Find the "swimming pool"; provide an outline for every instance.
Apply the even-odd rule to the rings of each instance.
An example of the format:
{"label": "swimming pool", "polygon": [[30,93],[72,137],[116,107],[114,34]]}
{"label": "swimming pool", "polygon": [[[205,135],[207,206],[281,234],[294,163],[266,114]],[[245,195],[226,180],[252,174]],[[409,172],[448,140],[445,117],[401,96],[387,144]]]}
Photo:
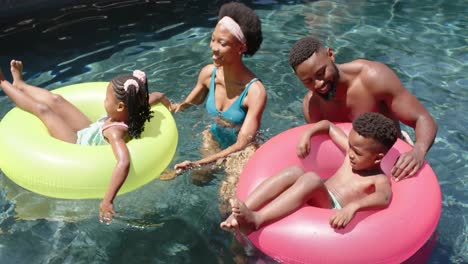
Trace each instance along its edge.
{"label": "swimming pool", "polygon": [[[266,139],[284,130],[303,123],[301,103],[305,90],[288,65],[287,55],[292,44],[304,35],[313,34],[322,38],[335,50],[338,63],[360,57],[384,62],[395,70],[407,88],[420,99],[439,124],[438,137],[426,158],[438,176],[443,196],[443,209],[437,230],[439,236],[428,263],[468,263],[467,223],[468,213],[467,185],[468,179],[467,160],[468,88],[468,25],[466,1],[387,1],[383,0],[361,1],[263,1],[252,4],[262,20],[264,41],[258,53],[245,61],[261,78],[268,92],[268,103],[262,122],[262,133]],[[234,256],[239,253],[239,245],[232,242],[232,236],[217,227],[221,220],[217,207],[217,190],[224,173],[220,170],[210,179],[194,182],[189,172],[167,183],[157,180],[131,193],[120,196],[115,200],[119,216],[111,226],[100,225],[97,220],[98,200],[73,201],[49,199],[21,189],[0,172],[0,263],[233,263]],[[15,17],[0,17],[0,66],[8,77],[8,63],[11,58],[23,59],[25,66],[25,80],[52,89],[72,83],[107,80],[120,73],[137,68],[147,71],[151,90],[163,91],[174,101],[182,99],[191,89],[202,66],[210,62],[209,40],[217,8],[222,1],[126,1],[119,4],[101,0],[95,5],[88,4],[44,10],[33,17],[25,13]],[[199,157],[200,135],[208,119],[201,106],[175,115],[180,135],[178,150],[173,163]],[[0,91],[0,118],[14,106]],[[256,251],[242,254],[252,261],[260,258],[268,263],[273,262]]]}

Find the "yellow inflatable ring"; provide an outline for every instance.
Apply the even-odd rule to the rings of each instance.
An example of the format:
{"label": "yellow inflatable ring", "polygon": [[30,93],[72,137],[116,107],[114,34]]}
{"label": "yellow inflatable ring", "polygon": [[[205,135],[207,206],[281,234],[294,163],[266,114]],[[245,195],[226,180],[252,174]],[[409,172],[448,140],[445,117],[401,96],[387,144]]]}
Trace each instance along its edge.
{"label": "yellow inflatable ring", "polygon": [[[110,145],[96,146],[82,146],[61,141],[50,136],[46,128],[40,120],[33,115],[15,107],[6,114],[0,123],[0,168],[12,181],[26,189],[50,197],[69,199],[102,198],[108,186],[116,161]],[[178,139],[178,134],[175,122],[170,112],[161,103],[152,107],[154,114],[150,122],[145,125],[145,129],[140,139],[134,139],[127,143],[131,159],[130,173],[118,194],[122,194],[136,189],[158,177],[171,161],[175,153]],[[107,82],[94,82],[72,85],[51,91],[61,95],[75,105],[92,120],[96,120],[105,114],[104,103]]]}

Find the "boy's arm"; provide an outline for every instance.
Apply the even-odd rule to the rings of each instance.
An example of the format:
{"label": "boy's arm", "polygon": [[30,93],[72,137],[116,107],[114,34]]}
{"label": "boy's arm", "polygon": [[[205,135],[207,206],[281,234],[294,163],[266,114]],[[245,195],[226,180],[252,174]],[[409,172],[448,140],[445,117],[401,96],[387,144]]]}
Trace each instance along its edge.
{"label": "boy's arm", "polygon": [[379,175],[381,176],[376,176],[375,187],[375,191],[359,200],[349,203],[330,218],[330,225],[335,228],[344,228],[352,219],[357,211],[368,208],[385,208],[389,204],[392,194],[390,183],[388,177],[384,175]]}
{"label": "boy's arm", "polygon": [[348,142],[347,137],[343,130],[335,125],[331,122],[327,120],[322,120],[310,126],[303,134],[297,146],[297,155],[301,158],[305,158],[309,154],[310,150],[310,139],[313,135],[318,134],[323,134],[328,133],[333,142],[340,148],[343,150],[346,150],[348,146]]}

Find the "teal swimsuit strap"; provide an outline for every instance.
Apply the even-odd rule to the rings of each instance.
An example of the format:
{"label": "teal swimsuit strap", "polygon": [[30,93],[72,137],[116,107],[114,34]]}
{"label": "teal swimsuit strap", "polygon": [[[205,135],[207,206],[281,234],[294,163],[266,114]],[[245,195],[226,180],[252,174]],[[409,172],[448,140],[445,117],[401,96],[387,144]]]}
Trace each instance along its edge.
{"label": "teal swimsuit strap", "polygon": [[217,67],[215,66],[212,72],[211,76],[209,89],[210,95],[211,96],[214,98],[214,94],[215,84],[216,75]]}
{"label": "teal swimsuit strap", "polygon": [[247,94],[250,87],[253,83],[259,80],[258,78],[255,78],[253,79],[247,84],[246,85],[243,92],[241,94],[238,99],[239,105],[239,107],[242,107],[242,102],[243,104],[244,99]]}

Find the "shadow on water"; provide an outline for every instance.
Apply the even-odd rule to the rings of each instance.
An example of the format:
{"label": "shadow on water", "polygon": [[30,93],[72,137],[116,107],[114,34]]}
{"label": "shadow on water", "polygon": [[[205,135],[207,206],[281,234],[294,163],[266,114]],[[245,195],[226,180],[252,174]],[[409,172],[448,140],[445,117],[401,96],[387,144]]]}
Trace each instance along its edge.
{"label": "shadow on water", "polygon": [[[113,0],[92,1],[88,0],[74,1],[69,0],[63,1],[52,0],[46,1],[18,1],[3,0],[0,15],[0,40],[2,49],[0,53],[0,67],[4,69],[8,67],[8,63],[12,58],[27,59],[28,71],[38,74],[47,71],[57,77],[40,84],[43,87],[61,80],[65,80],[88,70],[85,66],[92,62],[105,60],[120,50],[139,43],[141,52],[157,48],[151,44],[146,45],[141,43],[153,43],[173,36],[194,27],[214,27],[216,20],[216,15],[220,6],[224,3],[232,1],[222,0],[201,1],[193,0],[169,0],[165,1],[155,0],[144,1],[140,0],[117,1]],[[263,1],[255,1],[254,7],[271,8],[272,4],[278,4],[283,1]],[[248,5],[252,6],[252,1],[243,1]],[[293,4],[294,0],[286,3]]]}
{"label": "shadow on water", "polygon": [[[85,65],[91,62],[104,60],[118,51],[135,44],[135,42],[152,42],[163,39],[186,30],[194,26],[211,26],[212,22],[208,19],[216,15],[216,8],[206,8],[208,4],[197,4],[193,1],[137,1],[79,1],[73,5],[35,9],[33,13],[20,14],[13,17],[2,17],[8,23],[1,23],[0,36],[2,47],[1,67],[6,68],[11,57],[20,59],[27,58],[28,70],[35,73],[52,70],[53,76],[66,69],[66,74],[60,74],[61,79],[73,76],[86,71]],[[141,45],[140,52],[158,47]],[[40,85],[45,86],[58,80],[53,79]],[[72,59],[74,63],[64,63]]]}

